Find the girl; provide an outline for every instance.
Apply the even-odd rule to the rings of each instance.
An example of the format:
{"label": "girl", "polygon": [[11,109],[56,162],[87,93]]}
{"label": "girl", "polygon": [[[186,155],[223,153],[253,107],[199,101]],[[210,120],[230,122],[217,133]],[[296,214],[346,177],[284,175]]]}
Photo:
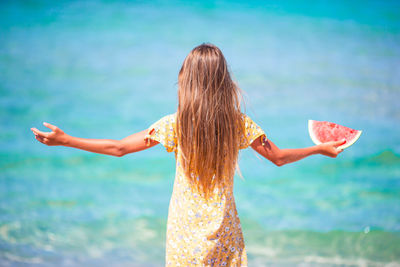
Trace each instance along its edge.
{"label": "girl", "polygon": [[31,128],[37,140],[49,146],[62,145],[108,155],[121,156],[146,149],[161,143],[168,152],[174,152],[176,160],[176,176],[172,196],[170,201],[167,227],[166,266],[186,266],[190,265],[209,266],[248,266],[244,242],[233,194],[233,179],[239,150],[250,146],[260,154],[278,166],[293,162],[314,154],[321,154],[335,158],[341,151],[337,147],[342,145],[344,141],[326,143],[307,148],[295,149],[280,149],[271,140],[267,139],[263,130],[246,115],[240,112],[240,89],[231,79],[226,61],[220,49],[210,44],[202,44],[191,51],[184,61],[178,76],[178,108],[176,113],[165,116],[145,130],[129,136],[121,140],[97,139],[87,139],[69,136],[56,126],[47,123],[43,124],[53,131],[44,132]]}

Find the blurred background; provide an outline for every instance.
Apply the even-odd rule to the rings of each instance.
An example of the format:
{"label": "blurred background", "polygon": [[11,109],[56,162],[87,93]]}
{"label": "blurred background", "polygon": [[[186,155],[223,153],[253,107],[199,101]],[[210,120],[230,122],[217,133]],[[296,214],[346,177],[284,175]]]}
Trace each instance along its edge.
{"label": "blurred background", "polygon": [[332,121],[364,132],[359,140],[336,159],[316,156],[279,168],[247,149],[240,154],[240,166],[244,179],[235,177],[235,195],[244,233],[250,266],[400,266],[400,5],[397,1],[200,1],[0,1],[0,266],[164,266],[167,215],[175,171],[174,154],[168,154],[161,145],[140,153],[118,158],[61,147],[47,147],[36,141],[29,128],[36,127],[43,131],[42,121],[57,125],[67,133],[78,137],[119,139],[144,129],[163,116],[175,112],[177,107],[177,75],[183,60],[192,48],[204,42],[210,42],[220,47],[226,57],[235,79],[245,93],[245,112],[264,129],[268,137],[281,148],[312,146],[307,129],[307,119]]}

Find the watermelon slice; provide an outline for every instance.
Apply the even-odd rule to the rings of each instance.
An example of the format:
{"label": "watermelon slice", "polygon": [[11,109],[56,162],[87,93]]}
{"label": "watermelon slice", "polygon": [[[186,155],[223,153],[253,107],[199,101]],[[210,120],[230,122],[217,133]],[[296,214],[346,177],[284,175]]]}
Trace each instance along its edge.
{"label": "watermelon slice", "polygon": [[344,149],[350,146],[355,143],[360,136],[362,131],[353,129],[337,124],[330,122],[323,121],[309,120],[308,125],[309,134],[313,142],[318,145],[319,144],[331,141],[337,141],[345,139],[346,143],[339,147],[339,149]]}

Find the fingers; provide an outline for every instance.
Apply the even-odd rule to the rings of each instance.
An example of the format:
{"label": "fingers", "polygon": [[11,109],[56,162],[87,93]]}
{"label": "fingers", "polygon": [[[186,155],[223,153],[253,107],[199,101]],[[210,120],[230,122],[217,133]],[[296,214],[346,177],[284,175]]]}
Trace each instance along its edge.
{"label": "fingers", "polygon": [[39,131],[39,130],[35,128],[31,128],[32,132],[36,135],[42,137],[48,137],[48,134],[50,133]]}
{"label": "fingers", "polygon": [[35,135],[35,139],[42,143],[44,143],[45,138],[41,137],[37,135]]}
{"label": "fingers", "polygon": [[37,135],[35,135],[35,139],[42,143],[43,144],[49,145],[49,139],[42,137],[41,137]]}
{"label": "fingers", "polygon": [[48,128],[52,130],[52,131],[56,131],[58,129],[57,126],[55,126],[51,124],[44,122],[43,121],[43,125]]}
{"label": "fingers", "polygon": [[[342,152],[343,152],[344,149],[339,147],[336,147],[334,148],[336,152],[336,156]],[[340,144],[338,145],[341,145],[345,143],[344,141],[344,143],[340,141]]]}
{"label": "fingers", "polygon": [[34,133],[35,137],[35,139],[44,144],[50,146],[55,145],[56,135],[57,135],[63,132],[58,128],[58,127],[45,122],[42,124],[52,130],[51,132],[45,132],[41,131],[36,128],[30,128],[30,130]]}
{"label": "fingers", "polygon": [[[48,137],[51,132],[43,132],[39,130],[36,128],[31,128],[32,132],[36,135],[37,135],[41,137]],[[43,125],[55,132],[58,130],[58,127],[48,123],[44,122],[43,121]]]}
{"label": "fingers", "polygon": [[333,142],[333,145],[336,147],[340,146],[346,143],[346,139],[344,139],[337,141]]}
{"label": "fingers", "polygon": [[44,141],[44,139],[43,138],[36,135],[35,134],[35,139],[38,140],[38,141],[43,143]]}

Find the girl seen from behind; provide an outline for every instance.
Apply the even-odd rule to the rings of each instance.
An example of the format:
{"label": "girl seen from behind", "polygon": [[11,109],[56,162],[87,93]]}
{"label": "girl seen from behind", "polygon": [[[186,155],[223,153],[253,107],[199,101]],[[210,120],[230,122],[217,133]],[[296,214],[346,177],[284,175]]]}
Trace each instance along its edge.
{"label": "girl seen from behind", "polygon": [[31,127],[37,141],[50,146],[60,145],[72,147],[92,152],[116,156],[121,156],[146,149],[161,143],[168,152],[174,152],[176,160],[176,175],[168,212],[166,251],[166,266],[247,266],[247,258],[243,236],[233,194],[233,179],[237,163],[239,150],[250,146],[267,159],[279,166],[296,161],[314,154],[321,154],[335,158],[342,150],[338,149],[344,142],[330,142],[306,148],[294,149],[280,149],[270,140],[266,136],[263,130],[246,115],[241,112],[240,101],[240,90],[231,78],[225,58],[219,48],[210,44],[203,44],[194,48],[185,59],[178,76],[178,108],[176,113],[165,116],[143,131],[131,135],[121,140],[79,138],[68,135],[56,126],[47,123],[43,124],[53,131],[43,132]]}

